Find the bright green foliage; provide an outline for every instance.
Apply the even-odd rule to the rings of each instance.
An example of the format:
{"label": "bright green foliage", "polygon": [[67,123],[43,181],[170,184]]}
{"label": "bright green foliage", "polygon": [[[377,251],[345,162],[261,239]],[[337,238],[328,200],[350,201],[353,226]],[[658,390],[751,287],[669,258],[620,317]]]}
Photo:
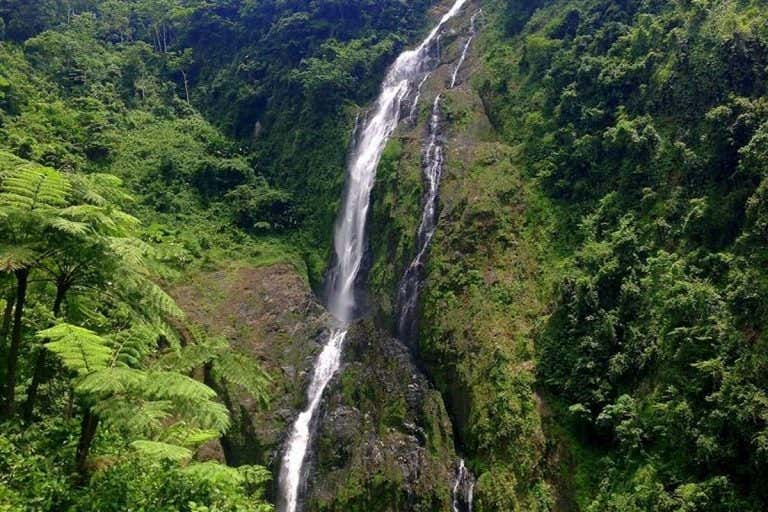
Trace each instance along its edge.
{"label": "bright green foliage", "polygon": [[108,347],[104,339],[91,331],[77,326],[66,324],[61,324],[37,333],[40,339],[49,339],[45,347],[56,354],[67,368],[81,376],[86,376],[108,367],[113,358],[112,350]]}
{"label": "bright green foliage", "polygon": [[194,326],[188,326],[186,344],[178,350],[166,354],[158,363],[159,367],[178,372],[185,372],[198,368],[205,367],[209,377],[225,394],[243,392],[262,405],[266,405],[269,399],[267,392],[271,380],[269,376],[253,359],[231,347],[228,340],[219,336],[210,336],[201,328]]}
{"label": "bright green foliage", "polygon": [[[183,374],[171,371],[153,370],[143,360],[138,367],[130,367],[119,357],[125,346],[124,338],[111,342],[89,330],[67,324],[61,324],[38,333],[38,337],[51,340],[44,346],[60,358],[65,367],[77,375],[73,383],[74,389],[103,421],[131,436],[154,435],[166,440],[173,439],[185,445],[198,446],[227,429],[229,422],[227,410],[215,400],[217,394],[206,385]],[[173,453],[173,445],[166,442],[139,441],[139,445],[132,441],[132,446],[148,454],[188,454],[182,457],[169,457],[175,459],[187,459],[192,453],[183,446]],[[143,341],[147,346],[152,343],[151,338]]]}

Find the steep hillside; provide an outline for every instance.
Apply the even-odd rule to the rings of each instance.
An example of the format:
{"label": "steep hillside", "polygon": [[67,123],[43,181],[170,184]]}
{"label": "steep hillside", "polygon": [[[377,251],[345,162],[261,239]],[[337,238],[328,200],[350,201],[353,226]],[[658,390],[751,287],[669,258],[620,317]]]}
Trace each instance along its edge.
{"label": "steep hillside", "polygon": [[[88,0],[0,0],[0,511],[264,511],[286,509],[279,479],[298,418],[306,417],[296,503],[300,511],[387,512],[755,512],[768,509],[768,205],[768,4],[760,0]],[[372,102],[379,91],[391,92],[367,147],[374,188],[349,211],[342,199],[358,176],[345,176],[362,130],[381,106]],[[325,273],[347,255],[342,308],[323,308]],[[392,83],[381,84],[395,58],[425,40]],[[318,360],[332,339],[343,340],[341,355],[318,371]],[[334,221],[341,210],[352,227],[334,242]]]}
{"label": "steep hillside", "polygon": [[[766,57],[765,6],[759,2],[602,2],[598,1],[488,2],[484,5],[478,50],[471,53],[467,83],[445,95],[447,165],[441,189],[441,215],[426,276],[418,351],[455,421],[462,447],[479,477],[476,493],[478,510],[532,510],[542,507],[593,510],[758,510],[766,506],[761,441],[765,431],[764,386],[764,236],[760,235],[767,113],[764,105]],[[419,177],[419,139],[406,136],[391,144],[381,169],[373,231],[381,230],[372,280],[385,292],[379,303],[382,319],[389,316],[415,230]]]}

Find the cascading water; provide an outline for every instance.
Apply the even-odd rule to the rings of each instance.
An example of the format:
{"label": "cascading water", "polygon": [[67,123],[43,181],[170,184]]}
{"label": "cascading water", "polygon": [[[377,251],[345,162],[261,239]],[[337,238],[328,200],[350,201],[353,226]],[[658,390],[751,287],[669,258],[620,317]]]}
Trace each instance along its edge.
{"label": "cascading water", "polygon": [[[441,130],[442,120],[440,105],[441,96],[439,93],[434,100],[429,124],[428,141],[425,147],[422,166],[426,188],[424,194],[422,215],[416,238],[416,254],[404,274],[399,285],[396,305],[397,313],[397,336],[401,340],[414,346],[417,332],[419,289],[424,276],[424,265],[427,252],[437,226],[437,203],[440,181],[442,176],[444,161],[444,150]],[[460,458],[452,488],[452,512],[472,512],[475,480],[472,474],[466,467],[464,460]],[[458,75],[467,57],[470,46],[476,35],[476,21],[482,10],[477,10],[471,18],[469,35],[463,46],[461,55],[453,71],[449,88],[453,89],[457,84]],[[417,101],[426,78],[419,84]]]}
{"label": "cascading water", "polygon": [[[440,94],[434,100],[429,126],[428,141],[425,149],[422,167],[426,186],[421,219],[416,238],[416,255],[407,268],[399,284],[396,304],[397,336],[402,341],[411,344],[416,337],[419,293],[419,288],[423,279],[424,267],[426,255],[437,225],[437,201],[444,160],[444,152],[440,131],[441,127]],[[471,18],[469,36],[463,47],[461,55],[453,71],[450,88],[455,88],[459,72],[467,56],[469,48],[476,34],[476,19],[482,11],[478,9]],[[419,87],[418,101],[424,78]]]}
{"label": "cascading water", "polygon": [[423,278],[424,262],[428,248],[437,226],[437,203],[438,191],[443,168],[444,157],[440,131],[441,123],[440,101],[441,97],[438,93],[433,103],[429,126],[429,141],[424,152],[423,163],[423,171],[426,184],[424,205],[416,239],[417,249],[416,255],[407,268],[399,284],[396,306],[397,312],[397,335],[400,340],[406,342],[412,342],[416,334],[417,322],[417,310],[419,294],[419,287]]}
{"label": "cascading water", "polygon": [[420,82],[417,88],[415,97],[412,103],[408,118],[415,123],[416,121],[416,115],[419,102],[421,96],[421,92],[424,84],[431,75],[431,73],[426,73]]}
{"label": "cascading water", "polygon": [[475,482],[473,477],[466,467],[463,459],[460,459],[456,474],[452,491],[452,512],[472,512],[473,502],[473,494]]}
{"label": "cascading water", "polygon": [[417,48],[401,53],[389,70],[371,114],[366,120],[353,146],[350,156],[343,206],[336,224],[334,237],[335,263],[329,275],[328,310],[340,322],[341,327],[332,331],[329,339],[316,361],[308,393],[308,406],[296,419],[285,449],[279,479],[279,507],[282,512],[294,512],[298,509],[305,459],[311,436],[311,426],[321,401],[323,392],[339,367],[347,325],[358,313],[354,286],[361,268],[365,246],[365,227],[376,170],[386,143],[399,122],[403,100],[416,89],[419,82],[430,69],[430,49],[445,23],[458,14],[468,0],[456,0],[450,9]]}
{"label": "cascading water", "polygon": [[450,88],[452,89],[456,86],[459,72],[468,54],[468,51],[472,42],[476,35],[476,22],[477,18],[482,12],[482,10],[478,10],[472,15],[470,23],[470,33],[468,38],[463,47],[461,56],[454,70],[451,81]]}

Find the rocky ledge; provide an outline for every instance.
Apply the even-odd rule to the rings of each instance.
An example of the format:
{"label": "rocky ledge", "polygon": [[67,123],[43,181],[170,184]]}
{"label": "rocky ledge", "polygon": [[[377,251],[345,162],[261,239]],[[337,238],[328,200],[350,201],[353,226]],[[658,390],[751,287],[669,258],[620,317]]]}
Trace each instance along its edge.
{"label": "rocky ledge", "polygon": [[450,510],[451,489],[456,459],[450,422],[440,394],[434,390],[403,344],[373,326],[373,322],[366,320],[353,325],[347,337],[342,369],[327,392],[314,443],[315,448],[310,464],[308,511],[421,511]]}

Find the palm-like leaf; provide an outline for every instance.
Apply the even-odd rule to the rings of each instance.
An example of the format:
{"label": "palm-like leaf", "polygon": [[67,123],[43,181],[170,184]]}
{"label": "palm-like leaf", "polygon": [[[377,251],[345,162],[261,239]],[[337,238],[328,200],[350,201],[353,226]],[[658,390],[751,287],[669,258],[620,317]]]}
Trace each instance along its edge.
{"label": "palm-like leaf", "polygon": [[30,245],[4,245],[0,247],[0,271],[5,272],[11,272],[25,268],[34,264],[40,255],[38,250],[34,247]]}
{"label": "palm-like leaf", "polygon": [[145,440],[139,440],[131,443],[131,446],[142,454],[155,459],[168,460],[179,462],[189,460],[193,455],[192,451],[181,446],[161,442]]}
{"label": "palm-like leaf", "polygon": [[139,370],[123,367],[109,367],[100,370],[94,371],[86,375],[78,383],[76,387],[76,391],[87,394],[99,396],[105,396],[125,394],[140,389],[146,378],[146,374]]}
{"label": "palm-like leaf", "polygon": [[164,442],[191,448],[196,448],[207,442],[218,438],[220,434],[217,430],[202,429],[180,422],[166,429],[159,438]]}
{"label": "palm-like leaf", "polygon": [[51,210],[63,207],[71,190],[71,184],[65,176],[53,169],[24,161],[6,152],[0,152],[0,168],[4,174],[0,187],[0,210],[16,209],[29,211],[34,210]]}
{"label": "palm-like leaf", "polygon": [[263,406],[267,404],[269,399],[268,388],[271,379],[256,362],[252,359],[245,355],[234,351],[230,349],[221,353],[213,365],[214,376],[216,379],[239,387],[254,398]]}
{"label": "palm-like leaf", "polygon": [[61,323],[53,327],[36,333],[38,338],[52,340],[44,344],[46,348],[59,356],[65,366],[72,371],[84,375],[107,368],[111,361],[113,353],[108,344],[106,339],[87,329],[65,323]]}
{"label": "palm-like leaf", "polygon": [[171,401],[155,400],[145,400],[139,396],[129,395],[118,395],[110,398],[101,400],[94,405],[93,409],[105,423],[127,434],[128,437],[146,437],[162,431],[168,424],[175,412],[175,406]]}
{"label": "palm-like leaf", "polygon": [[226,486],[239,487],[245,483],[245,476],[235,468],[230,467],[211,461],[207,461],[200,463],[192,463],[182,469],[182,472],[198,481],[212,484],[218,486]]}

